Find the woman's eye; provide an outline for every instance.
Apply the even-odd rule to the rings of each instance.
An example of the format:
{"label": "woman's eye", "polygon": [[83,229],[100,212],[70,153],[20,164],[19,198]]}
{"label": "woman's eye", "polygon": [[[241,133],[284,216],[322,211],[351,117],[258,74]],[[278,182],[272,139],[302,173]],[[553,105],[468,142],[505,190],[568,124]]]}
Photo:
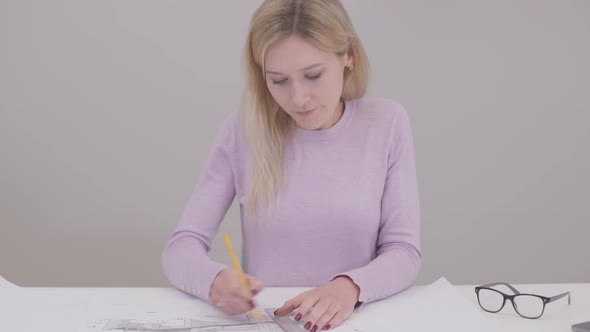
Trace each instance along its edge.
{"label": "woman's eye", "polygon": [[[275,85],[283,85],[287,83],[287,78],[279,80],[272,80],[272,83]],[[318,73],[320,74],[312,75],[306,75],[305,77],[310,80],[315,80],[319,79],[322,74],[323,73]]]}
{"label": "woman's eye", "polygon": [[319,78],[321,78],[319,77],[323,74],[321,73],[319,73],[319,74],[311,76],[307,76],[305,77],[311,80],[315,80]]}
{"label": "woman's eye", "polygon": [[275,81],[277,80],[272,80],[272,83],[276,85],[284,85],[286,83],[287,79],[281,79],[283,80]]}

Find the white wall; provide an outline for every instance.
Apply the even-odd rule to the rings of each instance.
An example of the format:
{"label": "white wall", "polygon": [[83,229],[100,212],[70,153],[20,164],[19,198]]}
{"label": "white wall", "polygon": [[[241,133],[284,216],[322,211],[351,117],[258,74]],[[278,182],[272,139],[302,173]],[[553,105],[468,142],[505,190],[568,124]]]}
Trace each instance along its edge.
{"label": "white wall", "polygon": [[[168,285],[160,270],[160,253],[168,235],[180,217],[215,133],[225,116],[238,107],[242,86],[241,51],[251,14],[261,1],[114,1],[43,1],[3,0],[0,9],[0,275],[24,286],[145,286]],[[395,98],[409,109],[413,125],[421,197],[424,261],[418,283],[427,283],[444,274],[453,283],[477,283],[496,280],[519,282],[590,282],[588,255],[590,170],[590,0],[419,1],[343,0],[368,51],[373,70],[371,95]],[[222,226],[239,243],[239,223],[237,209],[233,206]],[[221,261],[230,262],[218,238],[211,256]]]}

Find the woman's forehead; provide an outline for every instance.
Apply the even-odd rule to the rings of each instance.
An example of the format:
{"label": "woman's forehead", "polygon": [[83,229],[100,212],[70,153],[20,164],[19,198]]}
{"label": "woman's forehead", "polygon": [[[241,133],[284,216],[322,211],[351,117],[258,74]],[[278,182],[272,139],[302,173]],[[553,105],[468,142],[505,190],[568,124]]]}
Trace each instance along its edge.
{"label": "woman's forehead", "polygon": [[297,36],[293,35],[276,42],[269,47],[265,57],[265,68],[267,72],[276,73],[285,73],[296,72],[308,69],[319,64],[327,64],[337,59],[335,54],[321,50],[310,43]]}

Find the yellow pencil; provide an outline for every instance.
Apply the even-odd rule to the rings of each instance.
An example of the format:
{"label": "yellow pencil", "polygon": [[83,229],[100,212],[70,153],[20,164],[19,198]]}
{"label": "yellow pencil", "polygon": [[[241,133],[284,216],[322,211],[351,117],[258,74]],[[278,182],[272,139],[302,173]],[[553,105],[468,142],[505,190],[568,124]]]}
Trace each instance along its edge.
{"label": "yellow pencil", "polygon": [[[245,277],[242,269],[236,256],[232,246],[231,242],[227,233],[224,233],[223,235],[226,246],[232,261],[235,269],[237,272],[241,282],[246,289],[249,287],[248,283]],[[256,320],[258,318],[260,314],[256,308],[255,306],[251,311],[253,315],[253,316]]]}

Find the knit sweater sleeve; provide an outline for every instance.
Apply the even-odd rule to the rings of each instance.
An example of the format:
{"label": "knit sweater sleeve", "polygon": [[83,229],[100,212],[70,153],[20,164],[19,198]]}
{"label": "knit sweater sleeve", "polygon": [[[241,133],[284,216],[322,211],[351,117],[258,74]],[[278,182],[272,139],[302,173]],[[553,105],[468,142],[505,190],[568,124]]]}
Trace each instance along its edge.
{"label": "knit sweater sleeve", "polygon": [[164,274],[175,287],[187,293],[208,301],[210,288],[214,279],[226,266],[210,259],[208,255],[214,237],[235,196],[235,188],[234,175],[228,152],[231,146],[236,119],[235,115],[229,117],[215,138],[207,160],[186,206],[179,222],[170,236],[162,255],[162,266]]}
{"label": "knit sweater sleeve", "polygon": [[381,204],[381,215],[377,247],[377,256],[366,266],[341,274],[350,277],[360,289],[359,302],[363,304],[393,295],[409,287],[415,280],[421,264],[422,256],[420,245],[420,221],[419,202],[413,144],[409,117],[402,105],[395,103],[394,129],[391,135],[391,147],[389,153],[387,174]]}

